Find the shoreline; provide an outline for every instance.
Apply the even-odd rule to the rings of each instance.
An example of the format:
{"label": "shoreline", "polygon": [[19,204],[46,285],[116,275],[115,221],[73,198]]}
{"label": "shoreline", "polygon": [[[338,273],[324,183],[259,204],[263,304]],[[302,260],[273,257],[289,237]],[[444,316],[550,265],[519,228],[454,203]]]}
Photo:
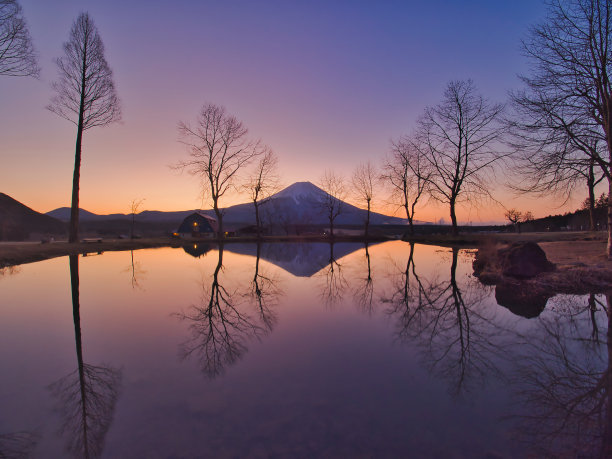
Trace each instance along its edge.
{"label": "shoreline", "polygon": [[[520,281],[512,280],[517,288],[544,290],[549,293],[612,293],[612,262],[605,257],[606,242],[605,233],[577,232],[558,233],[492,233],[449,235],[420,235],[401,239],[406,243],[411,243],[470,249],[500,247],[519,241],[530,241],[538,243],[550,261],[556,265],[555,271],[541,274],[532,279]],[[398,239],[386,237],[371,237],[366,240],[361,236],[339,236],[332,239],[319,236],[265,236],[260,239],[253,237],[234,237],[223,239],[210,238],[192,239],[179,239],[167,237],[136,239],[110,239],[99,242],[81,242],[77,243],[59,242],[44,243],[34,242],[0,242],[0,269],[70,255],[146,249],[150,248],[173,247],[177,248],[194,243],[224,244],[243,243],[329,243],[346,242],[373,243]]]}

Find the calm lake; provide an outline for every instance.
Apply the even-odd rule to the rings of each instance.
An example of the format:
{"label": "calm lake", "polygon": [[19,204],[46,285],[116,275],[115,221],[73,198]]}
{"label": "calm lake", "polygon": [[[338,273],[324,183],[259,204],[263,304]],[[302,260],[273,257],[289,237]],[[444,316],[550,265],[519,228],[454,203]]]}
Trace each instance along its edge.
{"label": "calm lake", "polygon": [[472,253],[462,250],[410,244],[398,241],[365,246],[351,243],[271,244],[226,244],[223,250],[210,244],[54,259],[0,271],[0,457],[119,457],[142,458],[236,457],[386,457],[495,458],[535,456],[607,457],[612,435],[612,351],[607,335],[609,323],[605,296],[554,296],[541,313],[523,317],[496,303],[495,287],[485,287],[471,276]]}

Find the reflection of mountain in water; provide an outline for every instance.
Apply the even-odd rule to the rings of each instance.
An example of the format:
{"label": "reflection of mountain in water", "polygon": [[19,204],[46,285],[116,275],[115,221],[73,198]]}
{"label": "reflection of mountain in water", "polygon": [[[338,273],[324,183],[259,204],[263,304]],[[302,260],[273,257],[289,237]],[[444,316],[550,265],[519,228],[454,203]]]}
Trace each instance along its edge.
{"label": "reflection of mountain in water", "polygon": [[[330,263],[330,244],[323,242],[316,242],[314,243],[264,243],[261,247],[261,258],[273,264],[298,277],[311,277]],[[334,243],[334,257],[337,260],[364,247],[363,243],[347,242]],[[224,250],[239,254],[256,256],[257,250],[257,245],[252,243],[248,244],[227,244]]]}

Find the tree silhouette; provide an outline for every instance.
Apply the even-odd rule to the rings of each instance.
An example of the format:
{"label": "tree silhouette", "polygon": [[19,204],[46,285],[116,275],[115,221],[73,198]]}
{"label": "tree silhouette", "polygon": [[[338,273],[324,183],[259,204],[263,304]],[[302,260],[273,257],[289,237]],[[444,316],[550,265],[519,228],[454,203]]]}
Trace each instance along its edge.
{"label": "tree silhouette", "polygon": [[369,245],[366,241],[364,247],[367,269],[367,276],[361,280],[360,284],[355,288],[353,297],[356,302],[358,307],[363,311],[371,314],[375,306],[374,299],[374,284],[372,275],[370,254],[369,253]]}
{"label": "tree silhouette", "polygon": [[105,437],[112,422],[115,406],[118,399],[122,376],[121,371],[107,366],[96,366],[85,363],[83,357],[82,339],[80,321],[79,280],[78,255],[69,255],[75,338],[78,369],[48,386],[51,392],[57,399],[58,403],[57,411],[62,419],[60,434],[67,437],[67,451],[75,457],[91,458],[100,457],[103,451]]}
{"label": "tree silhouette", "polygon": [[[456,272],[459,250],[453,247],[449,281],[441,281],[436,278],[424,279],[417,276],[414,264],[412,245],[406,271],[400,271],[400,282],[395,282],[396,290],[392,296],[382,300],[391,305],[387,312],[398,317],[398,328],[397,335],[399,340],[414,342],[421,351],[423,364],[433,373],[449,381],[452,395],[459,395],[483,384],[488,377],[499,374],[495,359],[503,355],[503,344],[495,329],[478,309],[488,295],[487,291],[476,282],[469,281],[463,286],[459,285]],[[414,283],[409,280],[410,273],[415,279]]]}
{"label": "tree silhouette", "polygon": [[367,211],[364,223],[364,236],[367,240],[369,233],[369,227],[372,201],[374,197],[375,189],[375,185],[378,178],[378,172],[369,160],[367,163],[361,164],[356,167],[351,178],[353,193],[360,203],[365,203]]}
{"label": "tree silhouette", "polygon": [[32,76],[38,78],[40,71],[37,63],[36,54],[32,44],[26,22],[22,15],[22,9],[17,0],[0,0],[0,75],[13,76]]}
{"label": "tree silhouette", "polygon": [[247,180],[243,188],[247,191],[254,206],[257,232],[257,237],[261,238],[262,226],[261,206],[269,201],[270,196],[278,191],[280,179],[277,172],[278,162],[278,158],[271,149],[265,148],[263,154],[258,161],[254,170]]}
{"label": "tree silhouette", "polygon": [[320,188],[324,190],[325,192],[320,203],[320,205],[330,225],[330,238],[334,238],[334,224],[338,216],[342,213],[344,206],[344,199],[346,195],[346,190],[343,177],[330,170],[326,170],[320,180]]}
{"label": "tree silhouette", "polygon": [[250,297],[254,302],[258,311],[261,322],[264,324],[265,329],[269,332],[272,330],[278,319],[273,309],[277,305],[278,297],[282,295],[282,291],[278,286],[278,281],[270,276],[260,272],[261,242],[257,242],[255,269],[251,285]]}
{"label": "tree silhouette", "polygon": [[392,149],[390,157],[385,162],[382,178],[391,188],[391,200],[403,207],[409,223],[409,234],[414,235],[414,220],[416,205],[429,188],[429,181],[431,177],[431,168],[425,156],[425,149],[416,147],[416,138],[403,137],[398,141],[392,143]]}
{"label": "tree silhouette", "polygon": [[[572,305],[564,310],[556,309],[544,319],[539,319],[537,329],[523,338],[523,350],[514,360],[517,366],[515,380],[518,400],[525,410],[525,414],[517,415],[519,437],[534,449],[537,455],[551,457],[612,457],[612,326],[611,312],[612,297],[607,295],[607,306],[590,296],[585,307]],[[590,327],[590,336],[586,336]]]}
{"label": "tree silhouette", "polygon": [[494,170],[492,165],[504,156],[494,149],[503,132],[500,118],[504,107],[500,104],[492,104],[478,94],[475,85],[470,79],[466,81],[451,81],[445,90],[442,101],[436,106],[426,108],[425,112],[419,120],[415,144],[423,153],[428,163],[430,191],[432,198],[449,205],[453,234],[458,234],[456,210],[457,203],[468,198],[472,205],[477,197],[490,196],[489,183]]}
{"label": "tree silhouette", "polygon": [[[612,40],[612,3],[607,0],[551,0],[545,22],[533,27],[522,47],[530,65],[530,74],[521,78],[526,88],[511,95],[517,115],[511,124],[517,148],[524,153],[521,157],[524,176],[528,179],[525,188],[541,192],[558,191],[566,195],[571,192],[577,178],[589,177],[589,168],[594,164],[608,180],[608,188],[612,191],[612,70],[610,56],[610,44]],[[608,202],[608,258],[612,259],[612,202]]]}
{"label": "tree silhouette", "polygon": [[218,222],[220,238],[224,236],[223,227],[223,209],[219,207],[219,202],[227,192],[233,188],[239,172],[256,157],[264,153],[265,149],[259,141],[252,141],[247,138],[248,130],[241,121],[228,113],[224,107],[208,103],[202,107],[196,119],[195,128],[184,122],[180,122],[178,128],[181,141],[188,149],[189,159],[179,162],[176,167],[180,169],[187,169],[188,172],[201,178],[203,196],[209,196]]}
{"label": "tree silhouette", "polygon": [[[258,323],[256,319],[246,313],[239,300],[245,296],[235,292],[230,292],[221,284],[220,273],[223,267],[223,245],[218,250],[218,262],[212,276],[212,281],[209,287],[203,280],[201,297],[198,304],[193,304],[187,311],[176,314],[179,319],[187,322],[190,333],[189,339],[182,344],[180,350],[180,357],[184,360],[193,356],[197,359],[203,374],[211,380],[223,373],[226,367],[235,364],[248,349],[248,341],[254,338],[259,338],[266,332],[266,328]],[[272,320],[267,315],[266,320]]]}
{"label": "tree silhouette", "polygon": [[324,279],[324,284],[320,296],[322,300],[327,307],[331,307],[337,304],[341,300],[348,285],[346,280],[342,271],[342,267],[336,260],[334,254],[334,243],[330,241],[329,246],[330,253],[327,266],[318,274]]}
{"label": "tree silhouette", "polygon": [[47,107],[52,112],[76,125],[77,133],[73,179],[69,242],[78,241],[79,225],[79,197],[82,137],[85,130],[98,126],[104,126],[120,120],[121,116],[120,106],[112,76],[112,71],[108,65],[104,55],[104,46],[96,26],[88,13],[81,13],[73,23],[68,41],[64,45],[64,56],[57,59],[56,63],[59,71],[59,78],[52,86],[56,94]]}
{"label": "tree silhouette", "polygon": [[16,432],[5,434],[0,434],[0,458],[13,459],[26,459],[33,456],[33,451],[36,447],[40,439],[40,435],[36,433],[23,431],[25,432]]}

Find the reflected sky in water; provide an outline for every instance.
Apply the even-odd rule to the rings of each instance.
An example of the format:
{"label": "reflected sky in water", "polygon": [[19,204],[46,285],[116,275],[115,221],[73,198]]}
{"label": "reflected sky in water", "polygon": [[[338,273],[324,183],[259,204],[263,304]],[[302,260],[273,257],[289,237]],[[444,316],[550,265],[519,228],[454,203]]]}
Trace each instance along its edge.
{"label": "reflected sky in water", "polygon": [[606,457],[612,422],[610,355],[608,347],[608,301],[604,295],[552,297],[540,315],[527,320],[495,302],[495,288],[482,286],[472,276],[470,251],[408,244],[399,241],[365,246],[357,244],[251,244],[143,250],[81,257],[71,265],[66,257],[23,266],[0,273],[0,406],[0,453],[38,457],[285,457],[324,456],[523,457],[527,454]]}

